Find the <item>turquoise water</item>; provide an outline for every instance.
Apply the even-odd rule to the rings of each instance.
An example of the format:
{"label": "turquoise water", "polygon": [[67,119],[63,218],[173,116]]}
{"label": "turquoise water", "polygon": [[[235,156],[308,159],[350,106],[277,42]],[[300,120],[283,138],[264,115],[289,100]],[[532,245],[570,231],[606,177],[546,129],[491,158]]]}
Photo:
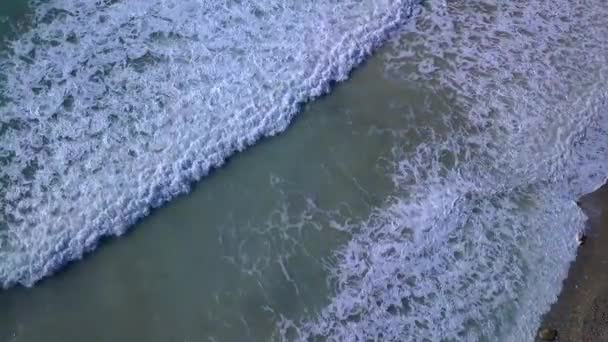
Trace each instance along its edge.
{"label": "turquoise water", "polygon": [[[339,227],[362,220],[392,192],[393,186],[387,172],[390,167],[391,149],[399,138],[392,135],[391,130],[407,127],[407,120],[395,114],[404,108],[424,108],[424,102],[415,95],[425,94],[390,81],[377,84],[382,65],[377,58],[353,75],[355,81],[338,86],[331,95],[306,106],[288,132],[257,145],[244,154],[235,155],[225,166],[208,177],[187,196],[179,198],[145,218],[137,225],[142,227],[119,239],[110,239],[84,261],[75,263],[31,289],[16,288],[0,294],[2,340],[9,340],[13,335],[16,341],[117,340],[176,341],[214,338],[221,341],[248,340],[265,340],[277,334],[276,325],[281,316],[297,319],[322,308],[328,302],[329,290],[327,265],[333,262],[332,252],[348,240],[350,234]],[[388,103],[380,100],[394,94]],[[410,96],[396,96],[409,91]]]}
{"label": "turquoise water", "polygon": [[3,103],[0,107],[0,282],[0,341],[264,341],[268,340],[393,341],[514,341],[531,339],[541,315],[555,298],[577,247],[573,236],[584,227],[584,217],[573,200],[606,180],[605,107],[605,4],[569,2],[514,2],[497,6],[475,1],[465,4],[434,1],[420,5],[407,1],[264,2],[244,4],[233,1],[184,2],[127,0],[93,3],[53,0],[2,10],[2,17],[22,22],[0,60]]}
{"label": "turquoise water", "polygon": [[1,15],[0,24],[0,36],[3,43],[8,39],[12,38],[27,21],[25,16],[28,12],[28,2],[24,0],[17,0],[19,1],[3,2],[0,6],[0,11]]}

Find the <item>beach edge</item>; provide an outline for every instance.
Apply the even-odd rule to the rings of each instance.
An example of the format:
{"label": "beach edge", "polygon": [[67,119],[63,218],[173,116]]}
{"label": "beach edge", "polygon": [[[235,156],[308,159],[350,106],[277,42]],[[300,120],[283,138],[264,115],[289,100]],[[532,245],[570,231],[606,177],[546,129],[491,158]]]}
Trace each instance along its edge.
{"label": "beach edge", "polygon": [[[577,202],[588,218],[585,237],[578,249],[576,259],[571,262],[568,273],[556,302],[552,304],[548,312],[542,316],[540,329],[555,329],[557,333],[556,341],[608,341],[608,273],[605,269],[608,265],[608,225],[608,182],[592,193],[585,195]],[[542,341],[538,333],[536,341]]]}

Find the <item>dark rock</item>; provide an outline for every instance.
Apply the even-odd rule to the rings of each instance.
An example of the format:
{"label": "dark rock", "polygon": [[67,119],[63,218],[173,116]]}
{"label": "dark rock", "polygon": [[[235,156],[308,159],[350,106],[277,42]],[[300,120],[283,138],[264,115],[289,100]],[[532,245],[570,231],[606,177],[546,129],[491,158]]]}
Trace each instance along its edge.
{"label": "dark rock", "polygon": [[543,341],[554,341],[557,336],[557,330],[548,328],[543,328],[542,330],[541,328],[538,334],[539,338]]}

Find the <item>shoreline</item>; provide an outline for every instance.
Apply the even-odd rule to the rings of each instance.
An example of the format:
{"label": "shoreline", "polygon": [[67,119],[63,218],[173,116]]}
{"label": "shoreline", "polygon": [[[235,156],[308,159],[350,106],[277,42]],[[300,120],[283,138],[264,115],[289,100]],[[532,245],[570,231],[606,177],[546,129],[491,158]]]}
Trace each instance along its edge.
{"label": "shoreline", "polygon": [[[608,195],[608,183],[597,190],[584,196],[577,202],[588,217],[585,242],[578,249],[576,258],[570,265],[568,273],[556,302],[552,304],[549,310],[541,319],[541,328],[555,329],[558,335],[556,341],[567,342],[608,341],[608,272],[606,272],[608,265]],[[536,341],[542,341],[538,336]]]}

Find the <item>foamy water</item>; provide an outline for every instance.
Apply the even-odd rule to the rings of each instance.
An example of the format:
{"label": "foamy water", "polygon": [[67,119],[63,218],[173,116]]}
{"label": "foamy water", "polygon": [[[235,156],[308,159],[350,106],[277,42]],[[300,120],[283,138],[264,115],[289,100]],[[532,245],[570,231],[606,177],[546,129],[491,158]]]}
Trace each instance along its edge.
{"label": "foamy water", "polygon": [[449,113],[437,113],[440,124],[432,129],[419,127],[418,134],[426,137],[425,143],[413,149],[395,147],[394,183],[402,192],[358,227],[351,242],[339,252],[340,262],[333,270],[336,292],[331,304],[315,319],[299,322],[283,321],[284,337],[294,333],[302,339],[322,336],[341,341],[440,341],[511,341],[532,340],[541,316],[555,299],[576,251],[575,232],[584,229],[584,217],[573,200],[594,189],[606,180],[608,119],[606,101],[606,6],[600,2],[536,2],[518,1],[495,5],[480,1],[461,3],[434,1],[418,17],[417,22],[392,41],[384,55],[387,77],[424,85],[440,93],[452,93]]}
{"label": "foamy water", "polygon": [[394,146],[390,171],[397,194],[361,223],[334,227],[352,233],[351,241],[336,253],[339,262],[330,265],[334,294],[322,312],[297,322],[285,319],[278,325],[285,340],[324,337],[340,341],[531,340],[541,315],[555,299],[576,250],[575,233],[584,228],[584,217],[573,201],[605,180],[608,122],[605,107],[607,5],[596,2],[512,2],[498,6],[476,0],[461,4],[437,0],[416,8],[411,1],[333,1],[324,3],[271,1],[243,4],[233,1],[107,1],[96,4],[74,1],[35,2],[34,28],[12,44],[12,52],[0,62],[1,97],[7,103],[0,107],[0,238],[0,281],[5,288],[17,284],[30,285],[93,248],[102,235],[120,235],[135,221],[182,192],[233,153],[286,128],[301,102],[328,92],[331,81],[346,80],[349,71],[398,29],[399,33],[381,53],[387,79],[430,89],[449,108],[422,122],[414,120],[407,132],[393,131],[404,143]]}
{"label": "foamy water", "polygon": [[265,136],[273,135],[285,129],[302,102],[326,92],[331,81],[345,80],[349,71],[385,39],[391,30],[404,22],[413,7],[409,1],[330,2],[326,3],[267,1],[263,4],[241,4],[231,1],[151,1],[87,2],[62,0],[46,2],[34,1],[34,28],[13,44],[11,54],[1,62],[3,96],[8,103],[1,108],[2,127],[1,146],[3,166],[1,172],[4,227],[0,236],[0,281],[4,287],[18,283],[29,285],[94,247],[99,238],[105,235],[120,235],[137,220],[176,195],[188,192],[190,184],[224,162],[226,157]]}

